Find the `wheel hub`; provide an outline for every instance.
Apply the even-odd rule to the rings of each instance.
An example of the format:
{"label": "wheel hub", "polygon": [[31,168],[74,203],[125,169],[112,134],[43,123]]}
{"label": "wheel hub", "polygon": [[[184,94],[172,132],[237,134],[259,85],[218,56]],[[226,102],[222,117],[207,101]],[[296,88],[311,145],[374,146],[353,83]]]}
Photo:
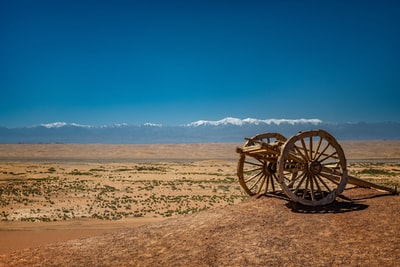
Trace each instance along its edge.
{"label": "wheel hub", "polygon": [[277,164],[275,163],[270,162],[266,162],[264,165],[264,171],[267,175],[271,175],[275,173],[276,173],[277,168]]}
{"label": "wheel hub", "polygon": [[311,173],[315,175],[319,174],[322,170],[322,164],[318,161],[314,161],[310,163],[308,168]]}

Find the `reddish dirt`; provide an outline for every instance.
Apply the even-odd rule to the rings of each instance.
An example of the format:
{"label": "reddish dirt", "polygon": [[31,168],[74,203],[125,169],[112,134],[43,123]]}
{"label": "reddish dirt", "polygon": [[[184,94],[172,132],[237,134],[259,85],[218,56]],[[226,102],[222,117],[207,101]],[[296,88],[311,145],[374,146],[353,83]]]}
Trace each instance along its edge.
{"label": "reddish dirt", "polygon": [[315,208],[302,206],[289,201],[284,197],[265,197],[253,198],[236,205],[212,209],[194,214],[165,220],[136,227],[128,228],[92,237],[67,241],[18,251],[0,256],[0,266],[400,266],[400,197],[381,193],[370,189],[349,189],[344,192],[345,198],[339,198],[331,205]]}

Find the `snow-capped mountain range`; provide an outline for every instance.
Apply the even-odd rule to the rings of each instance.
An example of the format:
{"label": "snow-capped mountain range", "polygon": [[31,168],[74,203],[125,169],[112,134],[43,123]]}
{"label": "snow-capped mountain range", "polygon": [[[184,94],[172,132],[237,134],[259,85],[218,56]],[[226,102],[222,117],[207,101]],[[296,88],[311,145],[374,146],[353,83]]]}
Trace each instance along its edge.
{"label": "snow-capped mountain range", "polygon": [[271,132],[277,132],[289,137],[298,132],[313,129],[325,129],[339,140],[348,140],[373,139],[377,140],[390,139],[400,139],[400,123],[396,122],[367,123],[363,122],[353,123],[335,123],[327,122],[317,119],[259,119],[247,118],[243,119],[228,117],[217,121],[200,120],[186,124],[173,126],[153,123],[147,123],[140,125],[132,125],[124,123],[96,126],[63,122],[45,123],[34,126],[18,128],[12,128],[0,127],[0,143],[117,143],[123,144],[128,143],[134,144],[157,143],[199,143],[222,142],[242,142],[244,137],[250,137],[260,133]]}
{"label": "snow-capped mountain range", "polygon": [[[200,120],[179,126],[193,127],[206,126],[224,126],[228,125],[237,126],[251,125],[249,124],[258,125],[265,124],[269,125],[273,124],[277,125],[286,124],[294,125],[299,124],[310,124],[317,125],[322,123],[322,121],[318,119],[263,119],[265,120],[250,118],[242,119],[229,117],[214,121],[206,120]],[[124,127],[133,126],[126,123],[121,123],[117,124],[96,126],[90,125],[85,125],[76,123],[58,122],[52,123],[45,123],[38,125],[47,128],[58,128],[68,126],[87,128],[107,128]],[[138,126],[162,127],[164,126],[169,127],[165,125],[147,122],[142,125],[135,125]]]}
{"label": "snow-capped mountain range", "polygon": [[265,124],[271,125],[272,124],[278,125],[283,124],[288,124],[292,125],[299,124],[312,124],[316,125],[322,123],[322,121],[318,119],[296,119],[292,120],[288,119],[267,119],[263,120],[250,118],[242,119],[228,117],[217,121],[213,121],[201,120],[187,124],[187,126],[192,126],[196,127],[201,126],[212,126],[229,125],[233,125],[240,126],[252,124],[256,125]]}

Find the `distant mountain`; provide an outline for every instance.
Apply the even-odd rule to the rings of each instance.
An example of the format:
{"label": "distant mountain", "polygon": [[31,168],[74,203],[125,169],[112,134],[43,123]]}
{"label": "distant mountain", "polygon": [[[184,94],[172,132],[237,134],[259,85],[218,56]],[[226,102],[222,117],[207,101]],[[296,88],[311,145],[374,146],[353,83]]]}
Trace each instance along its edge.
{"label": "distant mountain", "polygon": [[334,123],[324,122],[318,119],[299,119],[295,120],[281,119],[270,119],[262,120],[249,118],[245,119],[228,118],[216,121],[201,120],[184,125],[172,126],[150,123],[139,125],[118,124],[99,126],[83,125],[75,123],[56,122],[29,127],[15,128],[0,127],[0,143],[91,143],[128,144],[171,143],[200,143],[223,142],[242,142],[244,137],[250,137],[258,133],[271,132],[278,132],[288,137],[300,131],[315,129],[325,129],[339,140],[383,140],[387,139],[392,140],[400,139],[400,123],[394,122],[370,123],[361,122],[357,123]]}
{"label": "distant mountain", "polygon": [[254,125],[260,125],[264,124],[268,125],[275,124],[273,125],[289,124],[293,125],[298,124],[296,125],[303,124],[312,124],[316,125],[322,123],[322,121],[318,119],[299,119],[295,120],[281,119],[267,119],[263,120],[250,118],[245,119],[241,119],[228,117],[218,121],[211,121],[201,120],[187,124],[187,126],[195,126],[193,127],[202,126],[210,126],[233,125],[237,126]]}

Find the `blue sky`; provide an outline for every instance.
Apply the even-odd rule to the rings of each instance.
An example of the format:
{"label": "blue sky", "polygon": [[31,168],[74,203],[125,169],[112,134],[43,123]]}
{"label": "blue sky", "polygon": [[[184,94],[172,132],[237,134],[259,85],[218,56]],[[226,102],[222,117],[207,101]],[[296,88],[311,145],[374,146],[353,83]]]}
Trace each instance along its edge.
{"label": "blue sky", "polygon": [[0,126],[16,127],[61,121],[95,125],[119,123],[140,124],[148,122],[172,125],[187,123],[201,119],[216,120],[227,117],[268,119],[273,118],[281,119],[314,118],[332,122],[357,122],[400,121],[400,1],[394,1],[186,1],[87,1],[83,0],[33,1],[0,1]]}

